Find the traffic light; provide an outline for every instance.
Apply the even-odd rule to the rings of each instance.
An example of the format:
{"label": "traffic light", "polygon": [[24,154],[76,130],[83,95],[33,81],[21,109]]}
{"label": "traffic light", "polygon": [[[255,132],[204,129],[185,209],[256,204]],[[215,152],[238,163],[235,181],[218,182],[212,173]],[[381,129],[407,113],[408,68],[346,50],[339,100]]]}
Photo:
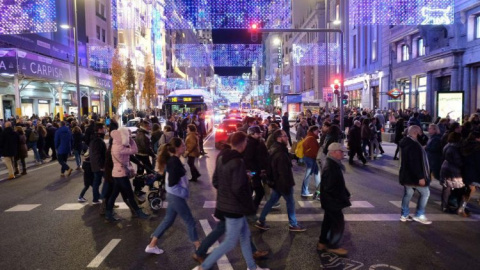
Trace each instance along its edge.
{"label": "traffic light", "polygon": [[332,87],[334,90],[335,95],[339,95],[340,81],[337,79],[335,79],[333,85],[332,83]]}
{"label": "traffic light", "polygon": [[267,98],[266,101],[266,105],[270,105],[270,100],[271,102],[270,98]]}
{"label": "traffic light", "polygon": [[251,24],[250,30],[251,36],[251,41],[254,42],[258,42],[258,25],[256,23],[252,23],[254,24]]}
{"label": "traffic light", "polygon": [[348,104],[348,100],[349,96],[345,94],[342,96],[342,103],[343,105],[347,105]]}

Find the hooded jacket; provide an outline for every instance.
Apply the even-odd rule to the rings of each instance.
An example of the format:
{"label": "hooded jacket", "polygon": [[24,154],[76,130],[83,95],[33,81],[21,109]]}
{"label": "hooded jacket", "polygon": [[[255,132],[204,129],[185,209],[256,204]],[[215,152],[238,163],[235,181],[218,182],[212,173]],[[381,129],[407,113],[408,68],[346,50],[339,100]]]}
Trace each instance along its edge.
{"label": "hooded jacket", "polygon": [[246,169],[256,173],[254,178],[259,179],[261,170],[267,170],[268,164],[268,151],[264,142],[263,139],[256,139],[248,135],[247,140],[247,146],[242,154],[244,158]]}
{"label": "hooded jacket", "polygon": [[308,132],[306,137],[303,143],[303,148],[304,156],[312,159],[316,159],[317,154],[320,147],[318,141],[319,137],[312,132]]}
{"label": "hooded jacket", "polygon": [[406,137],[400,142],[401,156],[401,165],[399,175],[399,181],[401,185],[418,186],[421,179],[425,179],[427,185],[429,185],[430,180],[429,173],[425,167],[425,163],[424,156],[423,149],[419,142],[414,140],[410,137]]}
{"label": "hooded jacket", "polygon": [[230,149],[226,149],[222,151],[217,160],[216,167],[213,176],[213,185],[218,188],[217,195],[217,209],[224,213],[226,217],[238,218],[247,215],[251,215],[255,213],[255,207],[251,196],[252,192],[242,154],[235,150]]}
{"label": "hooded jacket", "polygon": [[113,140],[112,145],[112,149],[111,151],[113,163],[112,177],[117,178],[126,177],[128,174],[128,165],[130,161],[130,155],[136,154],[138,150],[137,146],[134,140],[130,136],[129,131],[126,127],[122,127],[117,130],[112,131],[110,134]]}
{"label": "hooded jacket", "polygon": [[56,131],[55,136],[55,147],[57,151],[57,154],[68,154],[71,152],[72,146],[71,148],[72,142],[72,135],[70,129],[66,126],[62,126]]}
{"label": "hooded jacket", "polygon": [[137,145],[138,149],[138,153],[136,154],[143,156],[155,156],[155,154],[153,151],[153,146],[149,137],[150,132],[149,131],[144,129],[145,128],[138,128],[137,133],[135,141]]}
{"label": "hooded jacket", "polygon": [[292,165],[290,156],[288,152],[288,148],[283,144],[275,141],[269,150],[270,157],[271,173],[272,174],[268,177],[272,177],[274,184],[273,189],[277,191],[281,194],[290,194],[292,191],[292,187],[295,186],[295,183],[292,170]]}

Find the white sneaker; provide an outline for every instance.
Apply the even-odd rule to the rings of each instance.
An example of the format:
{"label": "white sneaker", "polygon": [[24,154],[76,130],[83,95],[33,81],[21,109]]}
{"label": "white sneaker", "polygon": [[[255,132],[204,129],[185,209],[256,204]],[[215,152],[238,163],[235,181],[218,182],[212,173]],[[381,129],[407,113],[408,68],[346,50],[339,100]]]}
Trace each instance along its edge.
{"label": "white sneaker", "polygon": [[425,216],[426,215],[421,215],[423,216],[420,216],[416,217],[418,216],[413,217],[413,220],[420,223],[427,225],[432,224],[432,221],[428,220]]}
{"label": "white sneaker", "polygon": [[151,248],[148,244],[145,249],[146,254],[147,253],[156,254],[163,254],[164,252],[164,250],[158,248],[157,246],[152,247]]}
{"label": "white sneaker", "polygon": [[378,158],[380,158],[384,156],[380,154],[379,154],[375,156]]}
{"label": "white sneaker", "polygon": [[401,216],[400,221],[402,222],[413,221],[413,219],[410,215],[408,216],[404,217],[406,216]]}
{"label": "white sneaker", "polygon": [[78,200],[78,202],[88,202],[86,201],[88,200],[83,197],[79,197]]}

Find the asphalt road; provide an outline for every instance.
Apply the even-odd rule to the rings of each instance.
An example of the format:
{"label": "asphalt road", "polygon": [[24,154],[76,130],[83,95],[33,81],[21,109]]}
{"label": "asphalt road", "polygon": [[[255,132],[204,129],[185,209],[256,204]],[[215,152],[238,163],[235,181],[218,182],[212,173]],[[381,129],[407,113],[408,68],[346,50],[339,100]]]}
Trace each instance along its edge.
{"label": "asphalt road", "polygon": [[[304,168],[295,165],[297,220],[308,229],[303,233],[289,233],[284,201],[279,211],[272,211],[267,220],[272,229],[263,233],[251,226],[252,236],[259,249],[271,251],[268,259],[257,262],[260,266],[275,269],[476,269],[480,262],[479,251],[480,235],[479,231],[480,211],[478,205],[472,204],[474,217],[466,218],[444,214],[440,211],[438,190],[432,189],[426,212],[433,224],[428,226],[413,222],[403,223],[399,221],[400,209],[397,205],[401,201],[403,189],[398,183],[396,175],[388,173],[371,166],[349,165],[345,161],[347,169],[345,177],[352,196],[353,206],[345,211],[347,223],[343,246],[351,252],[347,258],[340,258],[332,254],[316,252],[316,244],[320,231],[323,212],[318,202],[301,199],[300,189]],[[85,204],[77,203],[77,197],[83,186],[82,172],[76,171],[68,178],[60,178],[60,167],[58,163],[48,163],[29,170],[28,175],[9,181],[0,181],[0,269],[192,269],[196,264],[191,258],[194,248],[188,239],[185,226],[179,218],[174,225],[159,242],[159,247],[166,251],[161,255],[144,254],[144,248],[148,244],[150,235],[161,221],[165,213],[165,209],[160,210],[148,221],[132,218],[128,209],[116,210],[123,220],[114,224],[105,222],[98,212],[99,206],[91,204],[92,194],[90,189],[85,196],[90,201]],[[204,238],[209,228],[214,228],[215,224],[212,216],[216,193],[210,183],[217,151],[213,149],[213,137],[205,145],[208,155],[199,159],[197,164],[202,175],[198,183],[191,183],[191,198],[189,202],[194,218],[198,221],[197,228],[200,238]],[[247,269],[238,246],[234,251],[227,254],[227,261],[213,269]],[[69,164],[74,165],[74,161],[70,159]],[[122,206],[120,197],[117,201]]]}

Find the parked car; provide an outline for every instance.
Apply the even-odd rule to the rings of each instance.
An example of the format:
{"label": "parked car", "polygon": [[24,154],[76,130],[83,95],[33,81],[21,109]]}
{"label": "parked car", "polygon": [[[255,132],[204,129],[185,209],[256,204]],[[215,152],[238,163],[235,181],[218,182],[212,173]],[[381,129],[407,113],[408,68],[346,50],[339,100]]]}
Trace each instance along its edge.
{"label": "parked car", "polygon": [[226,143],[228,138],[232,133],[236,132],[238,128],[242,126],[242,120],[237,118],[226,118],[228,119],[224,119],[222,123],[215,129],[215,148],[218,149],[222,149],[222,145]]}

